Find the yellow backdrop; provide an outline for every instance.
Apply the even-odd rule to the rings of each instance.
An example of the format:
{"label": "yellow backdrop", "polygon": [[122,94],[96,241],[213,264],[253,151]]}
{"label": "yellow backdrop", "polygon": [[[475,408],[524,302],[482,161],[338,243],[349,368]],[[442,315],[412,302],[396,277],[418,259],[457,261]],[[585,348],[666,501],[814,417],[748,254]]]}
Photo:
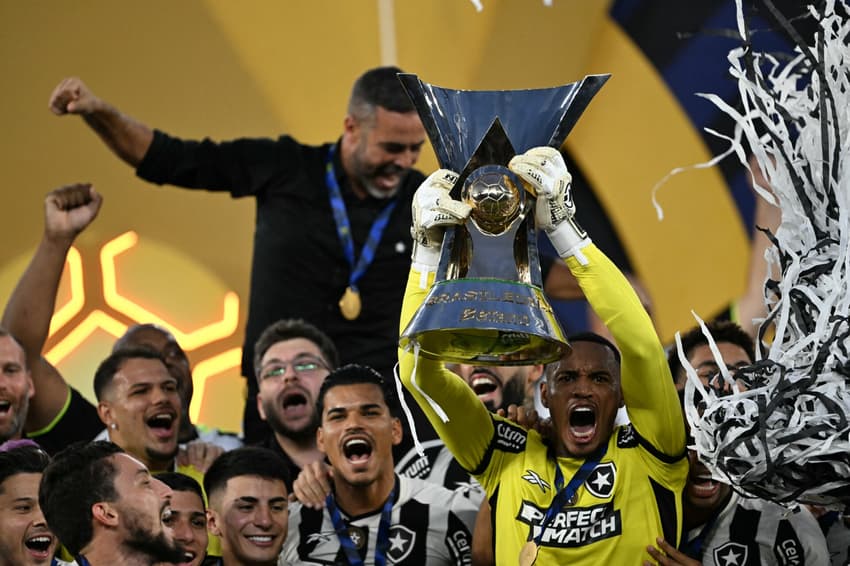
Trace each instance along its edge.
{"label": "yellow backdrop", "polygon": [[[43,195],[53,187],[76,181],[92,181],[106,197],[100,217],[78,244],[86,298],[49,340],[48,349],[55,348],[84,323],[79,349],[64,356],[62,368],[71,381],[88,393],[95,363],[109,347],[110,333],[146,311],[188,334],[225,319],[228,291],[239,296],[237,326],[227,335],[199,343],[189,352],[196,369],[195,415],[203,422],[234,430],[239,424],[242,383],[235,368],[246,304],[254,210],[251,200],[233,201],[227,196],[151,187],[137,180],[76,117],[56,118],[46,110],[50,91],[64,76],[80,75],[96,93],[142,121],[183,137],[275,136],[285,131],[306,142],[321,142],[339,136],[350,84],[366,67],[394,63],[432,83],[454,88],[487,89],[536,88],[571,82],[590,72],[613,74],[567,141],[613,220],[636,269],[653,296],[662,337],[668,341],[676,329],[692,326],[691,308],[706,316],[742,291],[746,265],[746,235],[718,172],[702,171],[677,176],[661,190],[666,219],[659,223],[650,202],[650,188],[672,168],[705,160],[709,156],[673,99],[607,14],[608,2],[555,0],[550,8],[536,0],[484,0],[482,13],[466,0],[248,0],[151,0],[133,3],[104,0],[65,2],[0,0],[0,66],[3,82],[0,122],[3,126],[3,220],[0,226],[0,297],[6,297],[40,236]],[[132,229],[139,240],[116,256],[118,295],[142,309],[128,313],[103,299],[101,246]],[[69,276],[58,305],[67,305],[72,297]],[[426,171],[436,166],[429,150],[420,165]]]}

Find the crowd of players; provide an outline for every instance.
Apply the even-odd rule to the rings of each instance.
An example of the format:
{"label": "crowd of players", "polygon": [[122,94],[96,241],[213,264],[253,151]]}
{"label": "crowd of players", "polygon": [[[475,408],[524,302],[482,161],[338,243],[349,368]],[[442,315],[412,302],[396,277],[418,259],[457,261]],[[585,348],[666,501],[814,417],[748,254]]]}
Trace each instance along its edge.
{"label": "crowd of players", "polygon": [[[747,498],[711,476],[688,447],[679,394],[685,375],[676,352],[667,355],[633,286],[575,222],[570,175],[558,150],[538,147],[514,158],[508,167],[537,195],[536,221],[560,257],[544,265],[547,285],[587,299],[612,338],[589,332],[570,336],[571,352],[549,366],[453,366],[397,351],[397,337],[434,281],[443,229],[465,221],[470,209],[448,195],[457,173],[441,170],[426,178],[412,168],[426,139],[423,126],[396,79],[397,68],[368,70],[355,84],[339,141],[318,146],[302,145],[292,138],[187,141],[150,128],[94,95],[79,78],[62,80],[49,100],[54,114],[78,114],[138,176],[155,183],[257,198],[257,224],[243,372],[250,386],[242,437],[197,427],[188,416],[193,377],[187,356],[170,332],[151,324],[131,327],[92,375],[97,404],[86,401],[42,355],[65,259],[74,239],[95,220],[104,198],[88,184],[67,185],[46,195],[44,237],[6,305],[0,335],[0,564],[177,564],[181,565],[368,564],[847,564],[848,530],[840,513]],[[712,334],[730,370],[753,361],[753,338],[733,322],[711,323]],[[717,373],[717,361],[701,331],[686,334],[682,351],[707,385]],[[406,393],[396,383],[392,368],[397,361]]]}

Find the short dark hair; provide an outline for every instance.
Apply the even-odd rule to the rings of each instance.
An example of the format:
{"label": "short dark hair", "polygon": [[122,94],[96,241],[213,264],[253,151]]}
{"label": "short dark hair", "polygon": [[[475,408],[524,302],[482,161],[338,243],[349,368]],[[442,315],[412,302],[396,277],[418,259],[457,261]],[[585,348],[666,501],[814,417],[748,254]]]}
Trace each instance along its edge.
{"label": "short dark hair", "polygon": [[124,365],[129,359],[155,359],[160,361],[167,370],[167,365],[161,354],[150,347],[134,347],[122,348],[114,351],[105,359],[100,364],[95,372],[94,383],[94,392],[97,400],[101,401],[105,392],[110,386],[115,375]]}
{"label": "short dark hair", "polygon": [[[567,342],[570,344],[581,342],[589,342],[601,345],[609,349],[612,353],[619,368],[621,362],[621,356],[617,347],[610,341],[601,335],[591,332],[581,332],[567,336]],[[543,375],[548,377],[551,372],[558,370],[562,358],[548,364],[544,368]]]}
{"label": "short dark hair", "polygon": [[75,443],[58,453],[44,470],[39,491],[39,504],[49,527],[72,555],[78,555],[85,546],[91,542],[93,535],[93,523],[92,506],[96,503],[106,501],[116,501],[118,496],[114,483],[117,468],[110,457],[125,451],[111,442],[96,441],[89,443]]}
{"label": "short dark hair", "polygon": [[618,348],[611,341],[600,335],[592,332],[583,332],[570,335],[567,339],[568,343],[587,342],[592,342],[607,347],[613,354],[617,364],[621,365],[621,355]]}
{"label": "short dark hair", "polygon": [[29,445],[21,445],[5,451],[0,452],[0,495],[4,492],[4,483],[8,478],[19,474],[30,473],[43,473],[50,460],[49,455],[37,446]]}
{"label": "short dark hair", "polygon": [[153,323],[142,323],[129,326],[122,336],[119,337],[115,342],[112,350],[113,352],[134,347],[135,346],[128,346],[127,343],[129,339],[134,333],[145,330],[152,330],[157,331],[169,337],[174,338],[172,333],[163,327]]}
{"label": "short dark hair", "polygon": [[161,481],[174,491],[187,492],[195,493],[200,498],[203,507],[205,505],[205,498],[203,490],[198,482],[193,478],[187,475],[177,472],[163,472],[155,474],[155,478]]}
{"label": "short dark hair", "polygon": [[254,364],[255,378],[259,381],[260,375],[262,358],[272,346],[280,342],[300,338],[308,340],[315,344],[331,369],[336,368],[339,363],[339,356],[335,345],[329,337],[315,326],[301,319],[282,319],[265,328],[256,342],[254,350]]}
{"label": "short dark hair", "polygon": [[379,373],[374,369],[368,366],[357,364],[348,364],[332,372],[326,377],[321,386],[316,400],[317,411],[321,420],[324,408],[324,400],[327,393],[332,387],[366,383],[375,385],[381,390],[384,401],[393,417],[399,417],[399,403],[394,391]]}
{"label": "short dark hair", "polygon": [[[755,360],[755,343],[753,338],[743,330],[741,326],[734,322],[725,320],[706,322],[706,327],[709,331],[715,343],[730,343],[742,347],[751,362]],[[682,349],[686,359],[690,357],[695,348],[709,343],[708,339],[703,333],[701,327],[697,326],[681,336]],[[678,382],[680,375],[684,370],[678,356],[678,348],[674,345],[668,353],[668,362],[674,383]]]}
{"label": "short dark hair", "polygon": [[371,69],[362,74],[354,83],[348,105],[348,113],[359,120],[368,120],[374,116],[376,108],[380,107],[393,112],[404,113],[413,112],[415,108],[399,80],[397,74],[405,72],[394,66],[385,66]]}
{"label": "short dark hair", "polygon": [[257,476],[264,479],[282,481],[287,487],[292,483],[286,464],[281,456],[266,448],[255,446],[248,446],[235,449],[224,453],[215,460],[205,474],[203,479],[205,491],[210,502],[216,492],[224,490],[228,481],[232,478],[246,476]]}

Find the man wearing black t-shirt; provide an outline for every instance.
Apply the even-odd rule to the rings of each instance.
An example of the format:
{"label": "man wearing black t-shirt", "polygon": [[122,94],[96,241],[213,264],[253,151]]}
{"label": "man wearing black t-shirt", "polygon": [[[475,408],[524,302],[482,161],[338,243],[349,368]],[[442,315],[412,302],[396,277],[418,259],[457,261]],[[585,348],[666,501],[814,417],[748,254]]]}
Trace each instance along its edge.
{"label": "man wearing black t-shirt", "polygon": [[265,329],[255,345],[254,371],[258,385],[257,407],[261,418],[269,424],[271,431],[260,444],[282,457],[288,471],[287,490],[292,493],[292,481],[306,465],[323,459],[323,454],[317,447],[316,434],[319,424],[316,402],[320,388],[326,377],[338,364],[337,350],[330,338],[314,326],[301,320],[288,319],[275,322]]}
{"label": "man wearing black t-shirt", "polygon": [[[411,198],[424,176],[413,169],[425,139],[425,130],[395,75],[401,71],[393,66],[369,70],[356,81],[344,120],[342,137],[335,143],[307,146],[286,135],[275,139],[241,139],[225,142],[180,140],[136,121],[94,95],[77,77],[63,80],[50,98],[50,109],[57,114],[80,114],[107,146],[147,181],[190,188],[229,192],[234,197],[252,196],[257,199],[257,209],[250,302],[242,364],[243,376],[252,376],[253,345],[263,328],[282,318],[300,318],[311,322],[328,334],[340,350],[341,361],[370,364],[388,377],[396,360],[397,322],[410,255]],[[249,441],[261,438],[254,398],[257,392],[255,381],[249,378],[249,397],[246,407],[245,437]]]}

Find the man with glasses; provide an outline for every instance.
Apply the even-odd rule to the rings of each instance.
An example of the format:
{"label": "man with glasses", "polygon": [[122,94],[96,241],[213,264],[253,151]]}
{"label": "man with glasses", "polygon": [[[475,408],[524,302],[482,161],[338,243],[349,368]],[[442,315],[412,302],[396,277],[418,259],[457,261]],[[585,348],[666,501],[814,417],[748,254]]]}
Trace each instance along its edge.
{"label": "man with glasses", "polygon": [[[295,478],[303,467],[324,457],[316,443],[316,432],[320,423],[316,405],[319,390],[326,377],[338,364],[337,350],[330,338],[314,326],[299,319],[285,319],[272,324],[263,331],[255,346],[254,368],[258,384],[257,408],[262,419],[269,423],[272,433],[260,444],[281,455],[287,466],[290,478]],[[292,485],[290,479],[287,483],[287,490],[291,493]]]}

